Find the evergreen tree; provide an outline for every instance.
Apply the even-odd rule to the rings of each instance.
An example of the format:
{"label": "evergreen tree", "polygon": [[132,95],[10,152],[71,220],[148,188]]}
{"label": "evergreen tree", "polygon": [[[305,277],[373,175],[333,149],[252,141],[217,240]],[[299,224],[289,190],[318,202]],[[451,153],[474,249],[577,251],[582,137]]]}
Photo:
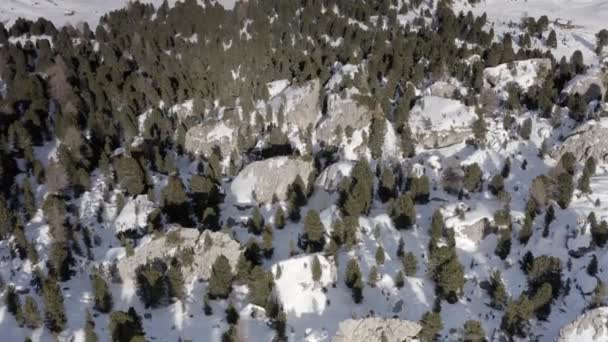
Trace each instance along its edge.
{"label": "evergreen tree", "polygon": [[383,265],[385,261],[385,253],[384,249],[381,244],[376,250],[375,257],[376,263],[379,265]]}
{"label": "evergreen tree", "polygon": [[188,199],[185,188],[179,176],[177,175],[173,175],[168,178],[166,186],[162,189],[163,211],[167,216],[169,222],[178,223],[183,226],[190,226],[191,222],[189,216]]}
{"label": "evergreen tree", "polygon": [[404,276],[403,271],[399,270],[394,280],[395,286],[399,289],[401,289],[404,285],[405,280]]}
{"label": "evergreen tree", "polygon": [[568,173],[561,173],[558,177],[558,183],[557,196],[556,200],[562,209],[566,209],[569,205],[574,191],[574,187],[572,175]]}
{"label": "evergreen tree", "polygon": [[232,281],[233,277],[232,274],[232,270],[228,259],[223,255],[219,255],[216,259],[213,264],[209,281],[208,294],[211,299],[219,298],[226,299],[231,291]]}
{"label": "evergreen tree", "polygon": [[463,329],[463,333],[462,342],[486,342],[486,335],[480,322],[475,320],[469,320],[464,323]]}
{"label": "evergreen tree", "polygon": [[472,164],[468,165],[464,168],[465,174],[463,181],[463,187],[469,192],[474,192],[479,190],[481,185],[483,172],[477,163]]}
{"label": "evergreen tree", "polygon": [[506,290],[500,271],[496,270],[491,274],[490,281],[489,294],[492,299],[491,304],[492,307],[499,310],[503,309],[507,305],[508,296]]}
{"label": "evergreen tree", "polygon": [[557,41],[556,32],[553,30],[551,30],[547,38],[547,40],[546,42],[548,47],[553,48],[557,48]]}
{"label": "evergreen tree", "polygon": [[111,292],[106,282],[99,273],[100,272],[95,272],[91,277],[91,283],[93,291],[94,303],[94,309],[100,312],[105,313],[110,313],[112,309],[113,305],[113,300]]}
{"label": "evergreen tree", "polygon": [[370,270],[369,274],[368,275],[368,283],[372,288],[376,286],[376,283],[379,277],[378,271],[376,266],[374,265],[373,265]]}
{"label": "evergreen tree", "polygon": [[596,50],[595,50],[598,56],[601,55],[605,46],[608,45],[608,30],[604,29],[601,29],[596,35]]}
{"label": "evergreen tree", "polygon": [[402,260],[403,268],[406,275],[411,277],[416,275],[417,269],[417,261],[416,256],[411,252],[407,252],[404,256]]}
{"label": "evergreen tree", "polygon": [[346,268],[345,279],[345,283],[349,288],[353,288],[353,287],[358,279],[361,279],[362,276],[359,265],[356,259],[355,258],[351,258],[348,263]]}
{"label": "evergreen tree", "polygon": [[43,281],[43,286],[42,290],[45,309],[45,322],[46,326],[51,332],[58,333],[62,331],[65,327],[67,322],[63,300],[63,295],[59,286],[51,277]]}
{"label": "evergreen tree", "polygon": [[424,314],[420,323],[422,328],[418,335],[421,342],[429,342],[436,341],[439,333],[443,328],[443,324],[440,313],[431,311],[429,311]]}
{"label": "evergreen tree", "polygon": [[374,114],[372,120],[370,128],[370,132],[369,143],[370,151],[373,159],[378,159],[382,157],[382,150],[384,142],[384,138],[386,134],[386,121],[380,112],[379,114]]}
{"label": "evergreen tree", "polygon": [[394,224],[397,229],[405,229],[409,228],[415,224],[416,220],[416,212],[414,204],[411,198],[408,194],[403,194],[391,203],[389,210],[389,214]]}
{"label": "evergreen tree", "polygon": [[303,249],[307,250],[312,253],[322,251],[325,244],[325,229],[320,219],[319,214],[315,210],[311,209],[307,213],[304,224],[304,231],[301,246]]}
{"label": "evergreen tree", "polygon": [[511,238],[510,229],[503,229],[499,232],[498,236],[499,235],[496,248],[495,253],[500,259],[505,260],[508,255],[509,255],[511,248]]}
{"label": "evergreen tree", "polygon": [[85,332],[85,342],[97,342],[98,340],[97,333],[96,335],[95,328],[95,324],[91,315],[89,311],[87,309],[86,313],[85,320],[84,334]]}
{"label": "evergreen tree", "polygon": [[318,282],[321,278],[322,274],[322,270],[320,262],[318,258],[319,257],[315,255],[312,261],[311,269],[313,281]]}
{"label": "evergreen tree", "polygon": [[386,202],[390,199],[395,197],[396,193],[396,182],[395,177],[393,173],[390,168],[383,167],[379,182],[378,191],[378,195],[382,202]]}
{"label": "evergreen tree", "polygon": [[424,204],[428,203],[430,195],[430,183],[429,178],[425,175],[420,176],[422,177],[417,177],[411,178],[410,189],[411,195],[414,201],[418,204]]}
{"label": "evergreen tree", "polygon": [[523,123],[520,129],[519,133],[523,140],[529,140],[532,130],[532,120],[531,118],[527,118]]}
{"label": "evergreen tree", "polygon": [[8,312],[12,314],[18,323],[21,324],[23,320],[23,318],[20,298],[13,286],[8,286],[4,301]]}
{"label": "evergreen tree", "polygon": [[112,341],[121,342],[127,342],[144,341],[145,334],[142,325],[141,318],[132,306],[127,312],[121,311],[115,311],[110,314],[110,320],[108,328]]}
{"label": "evergreen tree", "polygon": [[174,298],[182,301],[185,297],[184,282],[184,278],[182,272],[181,264],[176,257],[171,260],[171,264],[167,272],[168,292],[169,298]]}
{"label": "evergreen tree", "polygon": [[533,219],[530,214],[526,212],[523,225],[520,231],[519,235],[519,239],[520,243],[525,244],[523,245],[527,244],[533,233]]}
{"label": "evergreen tree", "polygon": [[258,207],[256,205],[253,209],[251,218],[249,221],[249,232],[255,234],[255,235],[259,235],[261,234],[265,224],[264,219],[260,212]]}
{"label": "evergreen tree", "polygon": [[483,148],[485,146],[487,130],[487,125],[481,113],[478,113],[478,118],[474,121],[472,125],[472,129],[474,136],[474,140],[476,145]]}
{"label": "evergreen tree", "polygon": [[592,257],[586,269],[588,274],[593,277],[597,275],[598,269],[598,263],[597,259],[595,255],[592,255]]}
{"label": "evergreen tree", "polygon": [[274,219],[274,224],[277,229],[283,229],[285,226],[286,222],[285,218],[285,214],[281,206],[279,205],[276,211]]}
{"label": "evergreen tree", "polygon": [[599,280],[594,290],[592,298],[590,303],[589,304],[589,309],[592,309],[604,306],[605,300],[608,293],[608,288],[607,290],[605,283]]}
{"label": "evergreen tree", "polygon": [[[591,222],[591,227],[590,231],[592,236],[592,238],[595,244],[600,247],[604,247],[608,239],[608,223],[604,220],[600,223],[595,222],[595,223]],[[590,216],[595,213],[591,212]],[[595,215],[592,216],[595,217]]]}
{"label": "evergreen tree", "polygon": [[27,327],[31,329],[36,329],[41,326],[42,320],[36,302],[32,296],[27,296],[23,308],[23,316],[24,322]]}
{"label": "evergreen tree", "polygon": [[368,213],[371,206],[373,190],[373,182],[374,176],[370,169],[368,161],[364,158],[356,163],[351,173],[352,179],[346,188],[342,190],[340,202],[342,203],[341,207],[345,215],[356,217],[363,213],[364,214]]}

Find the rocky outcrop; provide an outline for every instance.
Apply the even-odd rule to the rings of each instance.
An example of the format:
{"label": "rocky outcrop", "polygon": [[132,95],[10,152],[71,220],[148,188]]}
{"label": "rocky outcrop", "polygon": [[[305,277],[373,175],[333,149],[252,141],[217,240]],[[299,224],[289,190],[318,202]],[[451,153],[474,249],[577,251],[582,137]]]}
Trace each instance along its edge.
{"label": "rocky outcrop", "polygon": [[335,133],[339,126],[344,133],[348,130],[357,131],[368,128],[371,123],[374,111],[380,111],[379,107],[373,110],[354,99],[349,95],[339,94],[330,94],[327,98],[327,114],[317,127],[316,134],[317,140],[328,145],[335,144],[339,144]]}
{"label": "rocky outcrop", "polygon": [[604,341],[608,340],[608,307],[603,307],[591,310],[580,316],[574,321],[564,326],[560,330],[557,341],[562,342],[600,341]]}
{"label": "rocky outcrop", "polygon": [[476,118],[474,108],[466,106],[459,101],[433,96],[425,96],[420,99],[410,113],[409,120],[409,124],[416,141],[418,141],[425,149],[441,148],[464,142],[472,133],[471,124]]}
{"label": "rocky outcrop", "polygon": [[228,156],[237,145],[238,129],[236,128],[228,121],[212,120],[193,127],[187,131],[185,139],[185,150],[193,154],[198,155],[209,156],[213,151],[216,146],[220,149],[222,156]]}
{"label": "rocky outcrop", "polygon": [[608,74],[604,73],[598,66],[590,69],[584,74],[575,76],[564,88],[560,96],[560,100],[564,102],[566,101],[568,95],[573,94],[578,94],[584,97],[587,102],[600,99],[606,92],[606,85],[608,82]]}
{"label": "rocky outcrop", "polygon": [[583,162],[590,157],[594,157],[599,162],[603,162],[607,160],[608,154],[608,141],[606,138],[608,135],[608,119],[601,119],[599,122],[595,121],[590,121],[585,123],[574,130],[557,149],[552,152],[552,156],[558,161],[564,153],[572,152],[579,162]]}
{"label": "rocky outcrop", "polygon": [[286,200],[288,187],[300,176],[305,186],[308,186],[309,178],[313,172],[314,168],[312,160],[306,160],[302,158],[293,158],[282,156],[251,163],[244,168],[233,181],[230,187],[230,195],[233,196],[234,203],[238,205],[251,205],[259,203],[271,203],[275,197],[280,201]]}
{"label": "rocky outcrop", "polygon": [[135,253],[131,256],[123,258],[118,261],[118,269],[121,279],[126,283],[134,283],[135,271],[137,267],[144,264],[149,260],[168,257],[176,255],[181,251],[186,250],[191,248],[193,253],[193,261],[191,265],[183,265],[182,270],[184,278],[188,281],[201,278],[205,280],[209,279],[212,265],[218,256],[223,255],[227,257],[233,269],[236,267],[240,253],[240,244],[229,235],[222,232],[217,232],[205,231],[201,234],[197,229],[187,229],[176,227],[170,232],[162,237],[148,241],[139,246],[135,249]]}
{"label": "rocky outcrop", "polygon": [[340,161],[329,166],[318,176],[315,182],[315,186],[323,188],[324,190],[332,192],[337,190],[340,183],[345,177],[349,177],[351,173],[353,167],[353,163],[346,161]]}
{"label": "rocky outcrop", "polygon": [[539,84],[545,77],[552,67],[550,58],[538,58],[501,64],[495,67],[485,69],[483,73],[485,81],[493,87],[496,87],[502,89],[513,83],[523,90],[527,90],[530,86]]}
{"label": "rocky outcrop", "polygon": [[352,319],[342,321],[339,325],[338,331],[331,342],[378,342],[385,341],[390,342],[417,341],[416,337],[421,329],[421,325],[416,322],[396,319],[386,319],[373,317],[369,318],[356,320]]}
{"label": "rocky outcrop", "polygon": [[281,109],[283,113],[284,124],[289,125],[294,125],[301,130],[306,130],[309,125],[315,126],[319,115],[319,99],[321,86],[319,79],[315,79],[298,86],[293,85],[285,88],[273,97],[270,101],[271,106],[276,116]]}
{"label": "rocky outcrop", "polygon": [[150,201],[147,195],[138,195],[138,196],[128,201],[123,207],[115,219],[113,225],[115,234],[122,234],[139,235],[143,233],[147,230],[149,216],[155,208],[154,202]]}

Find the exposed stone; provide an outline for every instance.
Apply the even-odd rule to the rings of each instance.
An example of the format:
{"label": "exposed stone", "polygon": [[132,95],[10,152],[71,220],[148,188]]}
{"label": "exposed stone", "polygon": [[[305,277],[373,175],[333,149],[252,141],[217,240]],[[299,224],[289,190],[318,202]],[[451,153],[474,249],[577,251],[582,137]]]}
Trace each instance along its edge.
{"label": "exposed stone", "polygon": [[135,271],[137,267],[144,264],[149,260],[174,256],[181,250],[193,248],[193,261],[191,265],[183,265],[182,271],[185,279],[189,281],[195,279],[201,278],[205,280],[210,278],[212,264],[218,256],[223,255],[228,259],[234,271],[241,253],[240,248],[240,244],[229,235],[222,232],[217,232],[205,231],[201,234],[197,229],[188,229],[176,227],[173,231],[176,232],[172,239],[167,238],[168,234],[156,239],[150,240],[137,247],[134,254],[131,256],[122,258],[118,262],[118,269],[122,280],[126,283],[134,283]]}
{"label": "exposed stone", "polygon": [[237,145],[238,129],[232,127],[230,121],[222,120],[212,120],[193,127],[187,131],[185,139],[185,148],[188,152],[205,156],[209,156],[213,151],[216,146],[220,149],[222,156],[228,156]]}
{"label": "exposed stone", "polygon": [[288,187],[300,176],[305,186],[308,186],[309,179],[314,170],[312,160],[306,160],[302,158],[293,158],[282,156],[251,163],[244,168],[233,181],[230,187],[231,196],[234,196],[234,203],[242,205],[252,205],[258,203],[271,203],[275,197],[280,201],[286,200]]}
{"label": "exposed stone", "polygon": [[513,83],[523,90],[527,90],[531,85],[538,85],[552,68],[551,60],[547,58],[537,58],[501,64],[495,67],[485,69],[483,73],[485,80],[493,87],[497,87],[503,89]]}
{"label": "exposed stone", "polygon": [[360,320],[349,319],[341,322],[337,332],[331,342],[392,342],[417,341],[416,336],[420,331],[422,327],[419,323],[410,321],[395,319],[386,319],[373,317]]}
{"label": "exposed stone", "polygon": [[591,310],[580,316],[577,319],[561,328],[559,334],[557,341],[562,342],[599,341],[604,341],[608,340],[608,307],[603,307]]}
{"label": "exposed stone", "polygon": [[601,119],[599,122],[595,121],[590,121],[583,124],[574,130],[557,149],[553,151],[552,156],[558,161],[564,153],[572,152],[579,162],[583,162],[590,157],[594,157],[598,163],[607,161],[608,153],[608,140],[605,139],[608,135],[608,119]]}
{"label": "exposed stone", "polygon": [[132,199],[128,200],[114,220],[113,225],[115,234],[127,234],[140,235],[146,231],[148,223],[148,217],[155,208],[155,204],[149,200],[147,195],[139,195]]}
{"label": "exposed stone", "polygon": [[271,106],[276,116],[282,107],[284,118],[285,125],[294,125],[301,130],[306,130],[310,124],[314,127],[317,121],[319,114],[320,81],[315,79],[298,86],[293,85],[285,88],[273,97],[270,101]]}
{"label": "exposed stone", "polygon": [[409,120],[409,125],[416,140],[426,149],[441,148],[464,142],[472,133],[471,127],[471,123],[476,119],[476,115],[472,107],[467,107],[459,101],[433,96],[425,96],[420,99],[410,113]]}
{"label": "exposed stone", "polygon": [[352,171],[353,163],[346,161],[340,161],[329,166],[318,176],[315,182],[315,185],[322,188],[327,191],[336,191],[340,183],[345,177],[349,177]]}
{"label": "exposed stone", "polygon": [[380,111],[379,107],[373,110],[354,99],[349,95],[339,94],[330,94],[327,98],[327,114],[317,127],[316,136],[319,141],[328,145],[339,144],[335,133],[338,127],[341,127],[343,133],[348,129],[350,129],[354,132],[368,128],[371,123],[374,111]]}
{"label": "exposed stone", "polygon": [[568,95],[573,94],[578,94],[584,97],[587,102],[594,100],[601,99],[606,92],[606,85],[608,82],[608,74],[604,73],[598,66],[590,69],[584,74],[575,76],[564,88],[560,96],[561,101],[565,102]]}

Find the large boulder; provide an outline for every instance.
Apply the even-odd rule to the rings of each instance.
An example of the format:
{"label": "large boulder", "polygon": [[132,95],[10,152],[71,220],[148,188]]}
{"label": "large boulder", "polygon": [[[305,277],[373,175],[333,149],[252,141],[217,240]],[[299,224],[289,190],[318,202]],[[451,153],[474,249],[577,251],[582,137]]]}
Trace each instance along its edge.
{"label": "large boulder", "polygon": [[608,341],[608,307],[603,307],[591,310],[580,316],[577,319],[561,328],[559,334],[557,341],[560,342],[571,342],[594,341]]}
{"label": "large boulder", "polygon": [[[307,129],[311,124],[314,127],[319,116],[319,101],[321,85],[319,79],[315,79],[300,85],[293,85],[285,87],[284,83],[274,83],[268,86],[272,93],[277,93],[270,99],[270,104],[274,114],[274,121],[277,122],[277,115],[279,111],[283,110],[283,116],[284,124],[289,126],[292,125],[303,131]],[[282,88],[282,91],[277,90]]]}
{"label": "large boulder", "polygon": [[133,284],[135,280],[135,270],[149,260],[174,256],[181,251],[192,248],[193,254],[193,261],[191,265],[183,265],[182,274],[187,281],[201,278],[206,281],[211,275],[211,267],[218,256],[224,255],[229,261],[234,271],[241,252],[239,243],[226,233],[206,231],[202,233],[195,229],[176,228],[169,233],[159,238],[149,240],[136,248],[133,255],[120,259],[117,264],[120,277],[124,282]]}
{"label": "large boulder", "polygon": [[139,195],[136,197],[128,200],[114,220],[113,225],[114,231],[116,235],[128,234],[129,235],[139,235],[143,233],[147,230],[149,216],[156,207],[154,202],[150,201],[147,195]]}
{"label": "large boulder", "polygon": [[329,166],[324,170],[320,173],[315,182],[315,186],[323,188],[324,190],[332,192],[337,190],[340,183],[344,178],[349,177],[352,171],[354,164],[349,161],[340,161]]}
{"label": "large boulder", "polygon": [[197,155],[210,156],[216,146],[220,149],[222,156],[228,156],[237,145],[238,131],[230,121],[220,120],[212,120],[198,125],[191,128],[187,131],[185,139],[185,150],[193,154]]}
{"label": "large boulder", "polygon": [[327,97],[327,114],[317,127],[316,134],[317,140],[327,145],[339,144],[342,142],[337,140],[339,137],[335,134],[339,126],[345,133],[347,129],[355,132],[360,131],[368,128],[371,123],[374,111],[379,111],[379,108],[371,109],[366,105],[358,101],[350,94],[329,94]]}
{"label": "large boulder", "polygon": [[559,147],[552,152],[552,156],[558,161],[564,153],[571,152],[579,162],[583,162],[590,157],[594,157],[599,162],[606,162],[608,155],[608,140],[605,139],[608,135],[608,119],[602,119],[599,121],[589,121],[576,128],[565,140]]}
{"label": "large boulder", "polygon": [[419,323],[410,321],[395,319],[387,319],[373,317],[358,320],[350,319],[340,322],[338,330],[331,342],[390,342],[417,341],[416,337],[422,328]]}
{"label": "large boulder", "polygon": [[537,58],[501,64],[495,67],[485,69],[483,73],[485,81],[493,87],[500,89],[505,89],[510,84],[515,84],[523,90],[527,90],[530,86],[540,84],[551,69],[552,65],[550,59],[546,58]]}
{"label": "large boulder", "polygon": [[601,99],[606,92],[606,85],[608,82],[608,74],[603,71],[600,67],[593,67],[584,74],[575,76],[564,88],[560,96],[560,100],[565,102],[568,95],[573,94],[578,94],[584,97],[587,102],[595,100]]}
{"label": "large boulder", "polygon": [[238,205],[253,205],[259,203],[271,203],[275,197],[280,201],[286,200],[288,187],[300,176],[305,186],[308,186],[309,179],[314,170],[313,161],[302,158],[294,158],[281,156],[251,163],[244,168],[231,183],[230,190],[230,194],[233,198],[234,203]]}
{"label": "large boulder", "polygon": [[424,96],[419,100],[411,111],[409,117],[409,125],[416,140],[426,149],[440,148],[449,146],[463,142],[467,138],[472,134],[471,124],[477,117],[475,113],[474,108],[466,106],[459,101],[435,96]]}

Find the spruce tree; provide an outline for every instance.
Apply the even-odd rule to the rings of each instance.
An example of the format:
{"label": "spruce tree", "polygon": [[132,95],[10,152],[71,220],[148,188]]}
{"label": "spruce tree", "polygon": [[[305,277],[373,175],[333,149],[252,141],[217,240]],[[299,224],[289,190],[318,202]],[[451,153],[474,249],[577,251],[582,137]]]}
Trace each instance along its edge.
{"label": "spruce tree", "polygon": [[103,278],[99,273],[100,272],[95,272],[91,277],[91,284],[93,291],[94,305],[94,309],[100,312],[105,313],[110,313],[112,309],[113,305],[113,300],[111,292],[106,282]]}
{"label": "spruce tree", "polygon": [[557,41],[556,32],[553,30],[551,30],[547,38],[547,46],[551,48],[557,48]]}
{"label": "spruce tree", "polygon": [[228,259],[223,255],[219,255],[216,259],[213,264],[209,281],[208,294],[211,299],[219,298],[223,299],[227,298],[231,291],[232,281],[233,278],[230,264]]}
{"label": "spruce tree", "polygon": [[403,271],[399,270],[396,275],[394,281],[395,286],[399,289],[401,289],[404,285],[405,281],[405,277],[404,276]]}
{"label": "spruce tree", "polygon": [[98,340],[97,333],[96,335],[95,328],[95,323],[89,311],[88,310],[86,311],[85,322],[84,332],[85,336],[85,342],[97,342]]}
{"label": "spruce tree", "polygon": [[145,335],[142,325],[141,318],[132,306],[127,312],[121,311],[115,311],[111,313],[108,328],[112,341],[123,342],[146,341],[142,339]]}
{"label": "spruce tree", "polygon": [[11,313],[18,323],[21,324],[23,320],[21,304],[20,298],[15,289],[14,286],[8,286],[4,301],[8,312]]}
{"label": "spruce tree", "polygon": [[393,173],[390,168],[383,167],[379,182],[378,191],[378,195],[382,202],[386,202],[390,199],[395,197],[396,192],[395,190],[396,186],[396,182],[395,177]]}
{"label": "spruce tree", "polygon": [[385,253],[384,249],[381,244],[376,250],[375,257],[376,263],[379,265],[383,265],[385,261]]}
{"label": "spruce tree", "polygon": [[443,328],[443,324],[440,313],[431,311],[427,311],[423,316],[420,322],[422,329],[419,333],[418,336],[421,342],[429,342],[436,341],[439,333]]}
{"label": "spruce tree", "polygon": [[378,159],[382,157],[382,150],[386,133],[386,121],[381,113],[373,114],[370,130],[369,145],[371,154],[373,159]]}
{"label": "spruce tree", "polygon": [[283,207],[279,205],[276,211],[274,218],[274,222],[275,228],[279,229],[283,229],[285,226],[286,222],[285,218],[285,214],[282,208]]}
{"label": "spruce tree", "polygon": [[318,282],[321,278],[322,274],[322,270],[320,262],[317,255],[315,255],[312,261],[311,267],[312,277],[313,281]]}
{"label": "spruce tree", "polygon": [[179,176],[177,175],[173,175],[169,177],[166,185],[162,191],[163,211],[167,216],[169,222],[178,223],[183,226],[187,226],[191,225],[191,221],[189,217],[188,198],[185,188]]}
{"label": "spruce tree", "polygon": [[23,311],[23,316],[24,322],[27,327],[31,329],[36,329],[41,326],[42,321],[40,313],[37,306],[36,302],[32,296],[27,296],[24,303],[22,313]]}
{"label": "spruce tree", "polygon": [[562,209],[566,209],[569,205],[574,191],[574,187],[572,175],[568,173],[564,172],[558,176],[558,187],[557,191],[558,191],[556,200]]}
{"label": "spruce tree", "polygon": [[463,333],[462,342],[482,342],[486,341],[486,335],[480,322],[475,320],[469,320],[464,323],[463,329]]}
{"label": "spruce tree", "polygon": [[48,278],[43,281],[43,286],[42,290],[45,309],[45,322],[46,326],[51,332],[58,333],[62,331],[65,327],[67,322],[63,300],[63,295],[59,286],[52,278]]}
{"label": "spruce tree", "polygon": [[376,266],[374,264],[370,269],[370,271],[368,275],[368,283],[372,288],[376,286],[376,283],[379,277],[378,270]]}
{"label": "spruce tree", "polygon": [[408,194],[404,194],[391,203],[389,210],[389,214],[394,224],[397,229],[407,229],[414,225],[416,221],[416,212],[414,204],[411,198]]}
{"label": "spruce tree", "polygon": [[167,275],[166,276],[168,284],[168,294],[169,298],[174,298],[178,300],[182,300],[185,298],[184,279],[182,272],[181,264],[177,258],[173,258],[171,261],[171,265],[167,271]]}
{"label": "spruce tree", "polygon": [[500,310],[505,307],[507,303],[508,297],[506,290],[500,271],[496,270],[491,274],[490,281],[489,294],[492,299],[490,305],[494,308]]}
{"label": "spruce tree", "polygon": [[252,212],[252,216],[248,224],[249,228],[249,232],[255,235],[259,235],[261,234],[265,224],[264,219],[260,212],[258,207],[256,206],[255,205]]}
{"label": "spruce tree", "polygon": [[302,248],[312,253],[318,252],[322,251],[325,244],[325,229],[321,221],[318,213],[314,210],[310,209],[307,214],[305,219],[304,226],[304,230],[302,242]]}
{"label": "spruce tree", "polygon": [[519,233],[519,237],[518,238],[520,242],[521,243],[525,245],[529,240],[531,237],[533,233],[533,219],[530,214],[526,212],[523,225]]}
{"label": "spruce tree", "polygon": [[411,252],[407,252],[404,256],[402,260],[403,268],[406,275],[411,277],[416,275],[417,269],[417,261],[416,256]]}

